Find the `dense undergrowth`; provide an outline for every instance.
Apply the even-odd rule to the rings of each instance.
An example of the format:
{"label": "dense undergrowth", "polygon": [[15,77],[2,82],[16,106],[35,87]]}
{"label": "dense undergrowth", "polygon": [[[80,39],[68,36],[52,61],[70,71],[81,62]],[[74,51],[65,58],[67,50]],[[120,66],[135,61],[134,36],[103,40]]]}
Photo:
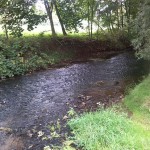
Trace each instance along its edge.
{"label": "dense undergrowth", "polygon": [[21,75],[26,73],[27,72],[31,72],[40,69],[45,69],[49,67],[49,66],[60,62],[60,61],[64,61],[72,58],[73,54],[68,51],[64,51],[49,49],[49,44],[46,45],[46,41],[48,44],[49,38],[50,37],[44,36],[46,37],[29,36],[31,37],[16,38],[11,39],[8,41],[5,40],[5,38],[2,38],[0,42],[0,78],[12,77],[16,75]]}
{"label": "dense undergrowth", "polygon": [[3,36],[0,37],[0,78],[12,77],[16,75],[21,75],[27,73],[25,72],[30,72],[43,68],[47,68],[51,65],[62,62],[63,61],[73,59],[80,57],[87,57],[99,51],[105,51],[118,50],[125,49],[129,44],[128,40],[125,40],[126,36],[121,32],[113,35],[108,34],[99,36],[100,37],[99,39],[97,35],[93,36],[93,39],[89,40],[87,35],[84,34],[71,36],[72,35],[65,36],[65,37],[60,35],[54,38],[53,38],[49,35],[40,34],[38,35],[25,35],[22,37],[18,38],[14,38],[10,37],[11,38],[7,39]]}
{"label": "dense undergrowth", "polygon": [[[112,150],[129,149],[144,150],[148,150],[150,146],[150,90],[150,75],[145,80],[134,88],[125,98],[121,107],[108,108],[107,110],[102,109],[95,112],[86,113],[80,116],[69,121],[68,123],[74,134],[73,140],[80,148],[78,149],[95,150]],[[126,114],[130,112],[133,115],[129,117],[124,113],[125,107],[127,111]]]}

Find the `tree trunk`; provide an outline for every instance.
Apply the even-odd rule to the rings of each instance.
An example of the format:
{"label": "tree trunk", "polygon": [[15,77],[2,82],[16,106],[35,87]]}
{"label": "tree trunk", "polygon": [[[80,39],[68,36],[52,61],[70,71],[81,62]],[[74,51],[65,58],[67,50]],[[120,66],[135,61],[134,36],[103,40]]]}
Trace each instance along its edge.
{"label": "tree trunk", "polygon": [[94,12],[94,0],[92,1],[91,12],[91,38],[92,40],[93,30],[93,24]]}
{"label": "tree trunk", "polygon": [[66,31],[65,30],[64,25],[59,12],[56,2],[56,0],[54,2],[54,4],[56,12],[57,15],[62,29],[63,35],[67,35]]}
{"label": "tree trunk", "polygon": [[6,24],[4,25],[5,33],[7,40],[9,39],[8,32]]}
{"label": "tree trunk", "polygon": [[119,14],[119,4],[118,0],[116,0],[117,4],[117,8],[116,12],[117,18],[117,26],[119,30],[120,27]]}
{"label": "tree trunk", "polygon": [[90,28],[90,5],[88,0],[88,28],[89,38],[91,37],[90,33],[91,35]]}
{"label": "tree trunk", "polygon": [[121,0],[121,23],[122,29],[124,26],[124,21],[123,8],[123,2]]}
{"label": "tree trunk", "polygon": [[111,24],[110,17],[108,12],[106,12],[106,15],[108,19],[109,17],[108,27],[109,28],[107,28],[110,33],[111,31]]}
{"label": "tree trunk", "polygon": [[52,36],[56,36],[56,34],[53,21],[52,14],[52,6],[50,6],[48,1],[46,0],[44,0],[45,10],[46,8],[47,14],[49,18],[50,23],[52,32]]}
{"label": "tree trunk", "polygon": [[128,15],[128,33],[130,33],[130,20],[131,10],[130,6],[131,4],[130,0],[129,1],[128,8],[129,6]]}
{"label": "tree trunk", "polygon": [[110,21],[111,29],[114,30],[114,22],[112,20],[112,12],[110,10]]}
{"label": "tree trunk", "polygon": [[130,12],[131,14],[130,10],[131,12],[130,7],[131,3],[130,5],[130,0],[127,0],[125,3],[125,7],[127,20],[128,32],[129,34],[130,30],[130,14],[131,16]]}

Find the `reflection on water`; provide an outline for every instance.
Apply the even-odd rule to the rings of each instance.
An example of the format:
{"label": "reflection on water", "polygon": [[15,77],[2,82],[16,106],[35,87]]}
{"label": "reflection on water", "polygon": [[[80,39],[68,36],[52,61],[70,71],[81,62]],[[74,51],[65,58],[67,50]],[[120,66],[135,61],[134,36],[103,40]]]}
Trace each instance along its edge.
{"label": "reflection on water", "polygon": [[[124,53],[110,59],[102,61],[90,61],[85,63],[75,64],[71,66],[64,68],[49,70],[45,71],[37,72],[33,74],[15,78],[0,82],[0,127],[5,127],[15,129],[18,133],[18,129],[21,129],[21,132],[25,132],[34,126],[46,126],[50,120],[54,120],[59,117],[65,114],[68,108],[66,104],[69,100],[74,98],[80,93],[84,90],[89,88],[93,84],[98,81],[114,81],[128,79],[136,79],[147,73],[149,69],[143,61],[137,61],[134,56],[130,54]],[[0,141],[4,140],[4,133],[0,133],[1,136]],[[4,144],[2,141],[0,144]]]}

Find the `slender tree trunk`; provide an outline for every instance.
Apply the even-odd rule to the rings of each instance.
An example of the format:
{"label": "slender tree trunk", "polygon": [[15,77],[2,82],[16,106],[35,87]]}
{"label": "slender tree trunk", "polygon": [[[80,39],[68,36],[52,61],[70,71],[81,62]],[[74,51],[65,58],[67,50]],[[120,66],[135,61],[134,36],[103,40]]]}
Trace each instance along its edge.
{"label": "slender tree trunk", "polygon": [[117,18],[117,26],[119,30],[120,27],[119,14],[119,4],[118,0],[116,0],[117,4],[117,8],[116,12]]}
{"label": "slender tree trunk", "polygon": [[63,34],[63,35],[67,35],[66,31],[65,30],[64,25],[59,12],[57,5],[56,0],[54,2],[54,4],[56,12],[57,15],[60,23]]}
{"label": "slender tree trunk", "polygon": [[114,23],[113,25],[114,22],[112,20],[112,12],[110,10],[110,21],[111,29],[114,30]]}
{"label": "slender tree trunk", "polygon": [[128,0],[129,1],[129,5],[128,6],[129,8],[128,12],[129,10],[128,15],[128,33],[130,33],[130,24],[131,20],[130,22],[131,9],[130,4],[131,6],[131,2],[132,1]]}
{"label": "slender tree trunk", "polygon": [[5,33],[7,40],[9,39],[8,32],[6,24],[4,26]]}
{"label": "slender tree trunk", "polygon": [[90,35],[91,33],[91,38],[92,40],[93,32],[93,24],[94,12],[94,0],[92,0],[91,13],[91,21],[90,19],[91,23],[91,28],[90,26],[91,30],[90,28],[91,32]]}
{"label": "slender tree trunk", "polygon": [[110,17],[107,11],[106,16],[107,14],[107,18],[109,18],[108,27],[108,31],[111,32],[111,24]]}
{"label": "slender tree trunk", "polygon": [[98,20],[97,25],[97,39],[98,41],[100,27],[100,17],[98,12],[97,15],[97,22]]}
{"label": "slender tree trunk", "polygon": [[56,34],[53,21],[52,12],[52,6],[50,6],[48,1],[46,0],[44,0],[45,10],[46,8],[47,14],[49,18],[50,23],[52,32],[52,36],[56,36]]}
{"label": "slender tree trunk", "polygon": [[88,0],[88,26],[89,38],[91,37],[90,26],[90,5]]}
{"label": "slender tree trunk", "polygon": [[123,8],[123,2],[121,0],[121,23],[122,29],[124,26],[124,21]]}
{"label": "slender tree trunk", "polygon": [[126,15],[127,19],[128,33],[130,32],[130,17],[131,13],[130,15],[131,11],[130,9],[132,8],[130,8],[131,2],[130,4],[131,1],[130,0],[126,0],[125,5]]}

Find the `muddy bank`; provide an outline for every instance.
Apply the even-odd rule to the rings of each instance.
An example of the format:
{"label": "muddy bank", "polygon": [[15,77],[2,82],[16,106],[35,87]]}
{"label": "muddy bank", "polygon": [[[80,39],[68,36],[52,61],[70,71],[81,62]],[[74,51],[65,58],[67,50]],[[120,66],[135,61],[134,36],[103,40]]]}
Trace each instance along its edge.
{"label": "muddy bank", "polygon": [[53,38],[50,40],[41,41],[41,46],[42,51],[45,50],[45,52],[49,52],[54,50],[60,52],[71,52],[74,54],[74,58],[77,59],[86,59],[90,57],[111,58],[110,57],[122,51],[130,51],[133,49],[130,42],[126,39],[122,40],[124,39],[119,38],[117,41],[109,39],[97,40],[80,39],[72,38],[61,38],[57,37],[59,38]]}
{"label": "muddy bank", "polygon": [[107,51],[111,51],[124,50],[128,48],[132,49],[131,48],[131,44],[129,40],[127,39],[123,39],[119,37],[116,40],[116,37],[109,38],[105,38],[100,40],[92,39],[91,40],[83,38],[84,39],[80,38],[81,39],[77,38],[62,37],[56,37],[58,38],[53,38],[45,40],[45,38],[41,39],[41,48],[44,47],[44,50],[67,50],[65,49],[72,51],[70,50],[75,50],[79,52],[90,52]]}
{"label": "muddy bank", "polygon": [[[94,59],[98,58],[99,59],[108,59],[119,54],[126,52],[132,52],[134,53],[133,47],[131,45],[130,41],[129,41],[126,39],[119,38],[118,40],[107,39],[99,40],[80,39],[76,38],[62,37],[64,38],[56,37],[58,38],[53,38],[49,39],[41,38],[39,42],[40,44],[39,50],[38,50],[37,54],[39,54],[43,52],[49,55],[51,55],[51,52],[55,51],[59,53],[58,54],[68,53],[70,56],[64,59],[63,59],[56,63],[51,65],[50,63],[49,68],[58,68],[67,66],[73,64],[79,63],[83,63],[89,61],[89,60],[94,58]],[[44,68],[40,68],[39,70],[43,69]]]}

